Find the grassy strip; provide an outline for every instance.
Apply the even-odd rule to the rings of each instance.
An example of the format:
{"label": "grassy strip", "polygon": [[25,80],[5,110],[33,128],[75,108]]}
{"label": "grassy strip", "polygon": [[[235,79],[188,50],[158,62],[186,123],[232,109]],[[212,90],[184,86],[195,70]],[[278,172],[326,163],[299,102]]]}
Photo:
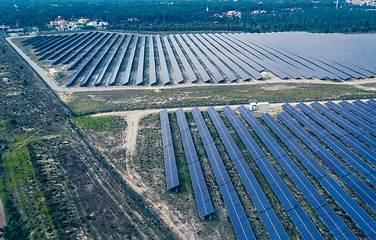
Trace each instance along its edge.
{"label": "grassy strip", "polygon": [[[27,229],[32,229],[32,236],[36,238],[56,238],[57,236],[56,231],[54,226],[42,191],[39,187],[35,171],[31,161],[30,153],[27,147],[29,143],[40,140],[40,138],[35,138],[20,136],[16,136],[10,140],[9,149],[4,153],[2,161],[3,172],[7,191],[12,194],[7,196],[13,198],[21,212],[26,212],[28,217],[26,220]],[[1,189],[4,189],[3,183],[1,183]],[[2,197],[5,197],[3,192]]]}
{"label": "grassy strip", "polygon": [[360,89],[354,86],[347,85],[327,84],[295,83],[293,81],[279,84],[237,85],[226,85],[191,87],[164,89],[153,89],[137,90],[115,91],[85,92],[75,93],[65,97],[69,106],[79,115],[83,115],[93,113],[101,112],[114,111],[135,110],[157,108],[189,107],[219,105],[234,104],[243,104],[255,101],[282,102],[301,101],[327,100],[344,99],[371,98],[376,96],[376,91]]}

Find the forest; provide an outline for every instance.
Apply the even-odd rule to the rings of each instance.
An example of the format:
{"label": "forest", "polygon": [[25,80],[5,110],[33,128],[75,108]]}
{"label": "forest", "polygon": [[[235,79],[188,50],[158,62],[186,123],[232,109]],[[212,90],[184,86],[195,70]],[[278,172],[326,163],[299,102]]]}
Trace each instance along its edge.
{"label": "forest", "polygon": [[[376,8],[374,7],[352,5],[340,0],[338,9],[336,9],[336,2],[328,0],[314,1],[295,0],[275,1],[270,0],[262,1],[256,1],[240,0],[232,2],[226,1],[132,1],[64,1],[54,2],[49,1],[0,1],[0,24],[23,27],[34,26],[42,30],[48,30],[47,24],[58,17],[68,20],[83,17],[93,19],[101,19],[110,23],[109,29],[115,29],[137,31],[232,31],[263,32],[294,31],[355,33],[356,32],[374,32],[376,28]],[[226,16],[227,11],[236,11],[241,13],[241,17],[235,16]]]}

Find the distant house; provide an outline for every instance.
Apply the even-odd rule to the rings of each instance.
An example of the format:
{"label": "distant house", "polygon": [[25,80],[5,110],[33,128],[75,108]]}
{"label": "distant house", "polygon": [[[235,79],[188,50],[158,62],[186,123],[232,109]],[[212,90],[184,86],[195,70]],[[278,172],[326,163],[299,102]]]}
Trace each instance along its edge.
{"label": "distant house", "polygon": [[101,21],[95,20],[90,22],[89,23],[88,21],[87,26],[89,26],[97,28],[105,28],[108,24],[108,22],[104,22],[100,20]]}
{"label": "distant house", "polygon": [[228,11],[226,14],[227,17],[237,17],[241,18],[242,13],[241,12],[233,11]]}
{"label": "distant house", "polygon": [[81,18],[80,20],[79,18],[77,22],[80,24],[85,24],[89,22],[89,19],[87,18]]}

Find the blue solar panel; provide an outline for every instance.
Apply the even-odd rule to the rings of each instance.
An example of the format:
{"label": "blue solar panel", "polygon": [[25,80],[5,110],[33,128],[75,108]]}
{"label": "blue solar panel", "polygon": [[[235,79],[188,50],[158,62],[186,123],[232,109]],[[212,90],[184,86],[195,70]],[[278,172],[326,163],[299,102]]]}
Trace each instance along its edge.
{"label": "blue solar panel", "polygon": [[152,85],[157,83],[156,73],[155,62],[154,45],[153,37],[151,34],[149,37],[149,85]]}
{"label": "blue solar panel", "polygon": [[[302,218],[308,218],[307,225],[314,226],[307,216],[293,215],[289,213],[300,205],[299,204],[278,174],[274,168],[267,159],[264,154],[260,155],[258,154],[261,150],[253,139],[249,132],[245,130],[244,132],[241,131],[242,127],[236,123],[235,130],[239,133],[243,133],[239,135],[244,143],[248,142],[246,145],[249,151],[266,178],[282,204],[291,217],[294,222],[304,238],[308,238],[309,235],[320,235],[316,228],[310,228],[309,230],[314,232],[310,232],[306,237],[305,226],[300,223]],[[230,119],[230,122],[239,123],[240,121],[233,111],[228,107],[224,108],[226,116]],[[253,122],[254,124],[258,123]],[[243,109],[245,108],[243,105]],[[304,215],[303,213],[300,214]]]}
{"label": "blue solar panel", "polygon": [[198,108],[192,109],[192,113],[200,134],[202,140],[208,144],[204,145],[207,154],[222,194],[224,200],[227,208],[229,212],[232,223],[236,233],[239,239],[255,239],[255,238],[249,224],[239,200],[236,194],[227,172],[221,158],[210,134],[202,116]]}
{"label": "blue solar panel", "polygon": [[[316,121],[318,122],[328,130],[334,134],[334,135],[343,140],[346,144],[352,148],[368,160],[371,161],[376,161],[376,153],[375,153],[363,144],[333,123],[318,113],[314,111],[309,111],[310,108],[306,105],[300,102],[297,106]],[[363,161],[339,142],[333,138],[332,139],[333,144],[332,146],[336,147],[336,152],[343,156],[347,156],[346,159],[350,159],[356,162],[361,162]],[[328,135],[324,137],[318,134],[313,130],[314,124],[311,124],[311,130],[319,137],[324,140],[327,137],[332,137]],[[354,163],[348,161],[352,164]]]}
{"label": "blue solar panel", "polygon": [[[364,231],[368,231],[369,237],[376,233],[376,230],[372,230],[371,233],[369,226],[365,226],[368,220],[372,226],[376,224],[364,210],[344,191],[342,187],[333,180],[325,171],[321,166],[317,164],[315,160],[306,153],[306,157],[302,156],[301,152],[305,151],[292,137],[285,142],[289,148],[313,174],[327,190],[345,210],[357,223]],[[312,137],[305,139],[307,141],[315,141]],[[345,233],[350,237],[352,235],[349,233]],[[291,130],[296,128],[291,128],[288,126]],[[332,213],[329,215],[333,217]],[[280,117],[281,113],[277,116]],[[318,174],[319,171],[322,174]],[[323,212],[323,209],[319,210]],[[298,152],[299,148],[301,150]],[[344,231],[344,229],[341,230]]]}
{"label": "blue solar panel", "polygon": [[123,61],[124,61],[125,55],[127,51],[129,45],[132,38],[132,36],[129,36],[126,41],[125,40],[124,46],[115,64],[114,70],[112,70],[111,75],[109,80],[108,85],[112,85],[115,84],[117,76],[118,76],[119,72],[121,66]]}
{"label": "blue solar panel", "polygon": [[[233,72],[229,70],[227,66],[222,63],[222,61],[223,61],[227,63],[224,58],[220,62],[219,56],[214,54],[208,50],[210,49],[213,51],[215,48],[211,45],[199,35],[197,34],[198,35],[189,34],[190,37],[205,54],[211,59],[224,74],[231,82],[237,80],[237,78],[233,73]],[[199,38],[202,42],[202,43],[198,40]]]}
{"label": "blue solar panel", "polygon": [[370,189],[361,181],[353,174],[350,174],[344,178],[343,179],[364,201],[365,202],[374,210],[376,210],[376,194]]}
{"label": "blue solar panel", "polygon": [[[318,134],[317,129],[320,129],[313,122],[309,120],[305,120],[303,124],[310,121],[310,125],[306,125],[309,129],[325,142],[328,146],[341,156],[363,175],[373,183],[376,184],[376,180],[373,176],[368,174],[375,172],[374,170],[355,154],[348,149],[332,136],[327,134],[324,138],[321,134]],[[325,159],[327,164],[341,177],[346,176],[350,171],[341,163],[334,157],[325,150],[315,151],[315,152],[320,158]],[[348,134],[345,136],[339,134],[348,144],[368,159],[369,158],[372,162],[374,158],[371,154],[374,152],[367,152],[368,148],[361,144],[356,140]],[[296,112],[294,116],[299,120],[304,117],[298,118],[302,113]],[[315,114],[311,111],[309,115],[317,119],[316,112]],[[304,104],[298,104],[301,106]],[[322,121],[328,121],[327,119]]]}
{"label": "blue solar panel", "polygon": [[[364,192],[368,192],[369,196],[374,196],[374,199],[376,199],[376,195],[363,183],[352,174],[349,169],[348,169],[324,148],[319,144],[312,138],[308,138],[303,141],[331,168],[339,176],[346,181],[352,183],[345,179],[349,179],[346,177],[351,175],[351,176],[356,178],[360,183],[357,185],[361,186],[353,188],[356,193],[368,204],[373,207],[375,201],[368,197],[368,199],[364,193]],[[330,136],[325,139],[326,144],[328,144],[332,149],[338,147],[333,142],[337,140]],[[374,175],[368,175],[365,177],[369,176],[372,181]],[[316,145],[316,147],[312,149],[312,145]],[[306,143],[310,142],[310,146]]]}
{"label": "blue solar panel", "polygon": [[166,109],[165,109],[160,112],[161,120],[162,137],[163,143],[163,147],[165,163],[165,170],[166,176],[167,190],[171,189],[179,185],[179,181],[177,172],[176,163],[172,142],[170,126],[168,118],[168,114]]}
{"label": "blue solar panel", "polygon": [[228,183],[220,187],[221,192],[227,208],[229,212],[232,223],[236,233],[238,239],[256,239],[252,231],[247,219],[240,202],[231,183],[231,182]]}
{"label": "blue solar panel", "polygon": [[203,218],[208,215],[209,215],[214,212],[214,211],[210,197],[207,188],[200,165],[199,161],[196,161],[191,164],[188,165],[189,170],[196,200],[199,212],[200,217]]}
{"label": "blue solar panel", "polygon": [[[227,127],[221,127],[223,123],[219,115],[213,107],[208,109],[209,114],[213,121],[217,130],[231,157],[247,190],[249,195],[254,203],[257,210],[259,212],[263,222],[269,222],[268,219],[264,219],[265,216],[260,214],[269,209],[273,211],[269,202],[263,192],[256,179],[235,143],[235,142],[228,131]],[[273,233],[275,229],[279,229],[276,235],[288,237],[287,235],[278,219],[275,219],[275,221],[269,225],[265,225],[267,231]],[[272,215],[274,213],[269,213]]]}
{"label": "blue solar panel", "polygon": [[371,239],[376,236],[376,223],[371,216],[367,214],[361,206],[333,179],[328,175],[319,180],[324,187],[332,196],[343,208],[347,213],[358,225]]}
{"label": "blue solar panel", "polygon": [[367,104],[372,105],[370,106],[376,107],[376,100],[372,99],[371,99],[367,101]]}
{"label": "blue solar panel", "polygon": [[376,124],[376,116],[373,115],[354,105],[346,101],[342,101],[342,102],[338,103],[343,107],[357,115],[373,124]]}
{"label": "blue solar panel", "polygon": [[376,111],[375,107],[373,107],[373,106],[366,103],[360,100],[357,100],[352,103],[357,106],[358,106],[358,107],[363,109],[368,112],[373,114],[374,115],[376,114],[375,110]]}
{"label": "blue solar panel", "polygon": [[324,104],[327,106],[335,112],[339,114],[358,126],[362,128],[374,136],[376,136],[376,130],[372,124],[365,120],[357,116],[351,112],[344,108],[332,102],[328,102]]}

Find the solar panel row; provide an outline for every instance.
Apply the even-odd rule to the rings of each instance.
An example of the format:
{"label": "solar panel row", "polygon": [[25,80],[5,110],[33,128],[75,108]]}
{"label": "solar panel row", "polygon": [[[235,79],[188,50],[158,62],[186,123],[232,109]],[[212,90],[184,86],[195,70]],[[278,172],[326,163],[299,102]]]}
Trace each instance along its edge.
{"label": "solar panel row", "polygon": [[[322,239],[320,234],[300,206],[292,194],[262,151],[240,120],[232,110],[228,106],[222,109],[231,123],[256,162],[259,167],[275,193],[295,224],[302,236],[306,239]],[[242,113],[244,113],[244,108],[241,107],[237,109]],[[255,123],[251,121],[250,124],[255,126]]]}
{"label": "solar panel row", "polygon": [[[329,35],[321,34],[312,35],[305,33],[253,34],[235,33],[216,33],[214,34],[183,34],[165,37],[163,45],[157,48],[158,57],[154,58],[154,49],[149,49],[151,68],[155,63],[156,59],[166,60],[166,68],[161,60],[161,83],[165,84],[168,79],[166,73],[174,75],[177,83],[184,83],[185,72],[190,82],[196,82],[198,75],[203,82],[217,82],[255,79],[262,79],[260,72],[267,71],[281,78],[318,78],[343,79],[367,77],[375,76],[376,69],[373,63],[376,59],[368,54],[364,46],[359,46],[363,50],[358,52],[344,50],[343,46],[351,46],[351,41],[358,39],[367,39],[371,37],[362,35],[351,37],[350,41],[336,34]],[[93,51],[93,45],[97,44],[98,36],[104,33],[89,33],[41,37],[25,40],[24,44],[30,44],[38,55],[43,55],[40,60],[54,60],[53,65],[61,63],[66,64],[70,63],[75,59],[74,63],[68,70],[74,70],[87,55]],[[154,73],[156,69],[150,68],[150,85],[159,84]],[[362,107],[369,108],[369,104],[355,102]],[[355,63],[349,59],[357,56],[359,60]],[[364,61],[362,55],[366,55],[370,61]],[[332,43],[340,41],[343,47]],[[82,37],[89,34],[93,34],[90,38]],[[149,41],[153,41],[153,36],[149,36]],[[160,55],[166,50],[165,56]],[[338,48],[342,51],[332,51]],[[131,83],[137,85],[137,80]],[[142,48],[142,43],[137,45]],[[308,37],[311,41],[306,41]],[[372,114],[376,111],[371,110]]]}
{"label": "solar panel row", "polygon": [[176,39],[178,40],[180,44],[183,48],[188,57],[191,61],[198,72],[203,82],[207,82],[211,80],[210,76],[208,74],[201,64],[184,41],[180,36],[181,35],[175,35]]}
{"label": "solar panel row", "polygon": [[71,51],[75,45],[83,41],[88,38],[91,34],[92,33],[87,33],[89,34],[81,34],[80,37],[66,45],[66,46],[57,51],[55,51],[53,55],[48,58],[48,60],[53,60],[57,58],[58,56],[67,51]]}
{"label": "solar panel row", "polygon": [[171,64],[175,78],[176,82],[180,83],[184,81],[184,79],[182,75],[181,71],[176,59],[169,42],[167,37],[163,37],[164,42],[169,58],[171,62]]}
{"label": "solar panel row", "polygon": [[[332,121],[340,126],[344,129],[352,134],[356,137],[360,139],[367,144],[373,148],[376,149],[376,138],[373,137],[369,134],[350,122],[332,111],[325,107],[321,104],[317,102],[315,102],[310,105],[313,107],[322,114]],[[374,158],[370,160],[373,164],[376,164],[375,159],[376,158]]]}
{"label": "solar panel row", "polygon": [[[91,66],[90,70],[89,70],[81,81],[80,86],[84,86],[87,85],[90,80],[90,78],[98,67],[101,62],[103,62],[105,56],[109,51],[112,47],[116,40],[118,39],[119,35],[115,35],[112,39],[108,44],[108,45],[99,56],[95,61],[95,63]],[[101,48],[97,50],[101,50],[103,49]],[[98,55],[99,51],[97,53]],[[106,44],[105,42],[104,44]],[[95,56],[94,54],[93,56]],[[94,59],[93,60],[94,62]]]}
{"label": "solar panel row", "polygon": [[[329,131],[331,132],[349,146],[359,153],[369,161],[375,161],[376,154],[367,147],[349,134],[327,119],[303,103],[299,103],[297,106],[305,113],[317,122],[323,126]],[[374,184],[376,185],[376,171],[359,157],[330,135],[321,139],[325,142],[329,137],[332,143],[330,147],[341,156],[345,157],[346,161]],[[318,129],[319,127],[315,128]]]}
{"label": "solar panel row", "polygon": [[192,82],[192,83],[197,81],[197,78],[190,64],[185,56],[182,51],[180,47],[173,36],[174,35],[169,35],[169,39],[170,39],[177,53],[179,58],[182,63],[183,67],[184,68],[190,82]]}
{"label": "solar panel row", "polygon": [[190,38],[194,41],[199,48],[203,50],[210,60],[214,62],[218,67],[231,82],[238,80],[237,79],[237,77],[220,61],[218,57],[211,52],[209,50],[211,46],[211,45],[204,41],[200,42],[196,36],[192,34],[189,34]]}
{"label": "solar panel row", "polygon": [[157,83],[156,73],[154,53],[154,46],[153,35],[149,36],[149,85],[153,85]]}
{"label": "solar panel row", "polygon": [[84,61],[85,57],[89,56],[92,51],[102,42],[103,44],[103,40],[104,40],[108,39],[111,34],[102,34],[102,35],[95,39],[92,44],[89,41],[86,46],[85,44],[83,47],[84,48],[88,47],[86,51],[84,52],[80,52],[84,49],[79,49],[81,50],[77,51],[77,55],[75,54],[73,55],[64,62],[64,64],[68,64],[69,62],[70,61],[79,54],[81,55],[77,57],[76,61],[71,64],[68,68],[68,70],[72,70],[73,69],[77,66],[83,61]]}
{"label": "solar panel row", "polygon": [[168,70],[166,61],[163,49],[161,42],[160,37],[158,34],[156,37],[157,46],[159,57],[160,65],[161,69],[161,73],[162,81],[164,85],[171,83]]}
{"label": "solar panel row", "polygon": [[[318,192],[304,175],[298,168],[293,161],[286,156],[279,158],[283,161],[279,161],[286,171],[291,177],[304,195],[311,204],[322,219],[338,240],[339,239],[357,239],[354,235],[340,218],[324,199],[320,196]],[[261,115],[261,117],[272,130],[303,163],[311,170],[315,177],[319,179],[328,175],[314,160],[277,122],[277,121],[268,114]],[[290,171],[293,171],[297,176],[293,177]],[[274,146],[278,146],[277,142],[273,142]],[[302,180],[296,180],[293,178],[298,178]]]}
{"label": "solar panel row", "polygon": [[245,187],[255,206],[269,234],[272,239],[284,239],[288,238],[287,234],[283,228],[283,227],[260,186],[257,181],[236,144],[234,140],[231,136],[227,128],[216,111],[213,107],[208,108],[208,112],[221,138],[237,169]]}
{"label": "solar panel row", "polygon": [[139,36],[136,35],[134,38],[132,45],[130,47],[130,54],[127,60],[127,64],[125,69],[125,73],[123,77],[122,84],[125,85],[129,83],[130,81],[130,77],[133,63],[137,47],[136,49],[136,47],[138,42]]}
{"label": "solar panel row", "polygon": [[[374,227],[376,223],[356,202],[331,176],[327,174],[325,170],[293,139],[290,134],[290,137],[283,140],[289,148],[301,161],[319,181],[344,209],[367,235],[371,238],[376,235],[376,231]],[[286,113],[282,112],[276,116],[295,134],[301,131],[300,138],[311,150],[316,153],[320,150],[317,148],[318,144],[314,145],[315,141],[316,140],[304,137],[306,131],[290,118]],[[286,137],[287,132],[283,131]]]}
{"label": "solar panel row", "polygon": [[[324,221],[333,234],[337,234],[335,238],[347,238],[346,234],[339,227],[339,225],[344,226],[346,225],[342,221],[334,211],[322,197],[316,189],[305,176],[296,165],[285,152],[265,129],[260,123],[253,127],[253,128],[261,139],[272,153],[306,198],[319,215]],[[247,120],[252,119],[252,124],[259,121],[248,111],[247,111],[244,106],[242,114]],[[276,123],[274,119],[269,115],[263,115],[262,118],[269,126],[274,127]],[[343,230],[349,230],[347,227]],[[283,129],[278,129],[281,131]],[[325,210],[322,209],[325,207]]]}
{"label": "solar panel row", "polygon": [[[70,78],[66,84],[66,86],[72,86],[76,81],[79,76],[85,68],[92,60],[94,58],[101,48],[99,48],[90,54],[88,54],[88,56],[86,60],[84,60],[84,63],[80,65],[80,66],[76,71]],[[112,35],[109,34],[104,38],[102,44],[101,42],[101,47],[107,43],[112,36]],[[80,61],[76,61],[73,65],[69,66],[71,67],[81,61],[81,59],[83,59],[83,55],[80,60]],[[92,50],[90,48],[87,53],[88,53]]]}
{"label": "solar panel row", "polygon": [[213,76],[216,82],[220,82],[224,80],[223,76],[221,74],[218,70],[207,58],[203,53],[203,49],[200,50],[188,37],[186,34],[182,35],[184,39],[191,48],[196,54],[206,67]]}
{"label": "solar panel row", "polygon": [[98,33],[96,33],[89,35],[84,39],[76,45],[74,46],[64,53],[53,62],[52,65],[56,65],[61,63],[65,64],[65,62],[68,62],[76,57],[84,49],[92,42],[96,40],[99,36],[102,36],[102,34],[97,32]]}
{"label": "solar panel row", "polygon": [[364,102],[358,99],[353,102],[353,104],[374,115],[376,115],[376,109],[375,107]]}
{"label": "solar panel row", "polygon": [[[205,38],[215,46],[220,51],[229,58],[235,63],[243,69],[255,79],[260,79],[261,75],[254,69],[244,62],[244,60],[240,59],[242,55],[235,56],[234,54],[227,50],[225,48],[233,50],[231,47],[215,35],[211,34],[207,35],[208,34],[203,34],[201,35]],[[242,80],[248,80],[248,78],[244,79]]]}
{"label": "solar panel row", "polygon": [[334,103],[334,102],[328,101],[330,102],[325,103],[326,106],[338,114],[342,116],[350,121],[356,125],[362,128],[372,135],[375,136],[376,136],[376,130],[372,124],[365,120],[359,117],[341,106]]}
{"label": "solar panel row", "polygon": [[338,104],[340,105],[344,108],[352,112],[362,118],[375,125],[376,123],[376,117],[373,115],[358,107],[346,101],[343,101]]}
{"label": "solar panel row", "polygon": [[145,52],[145,48],[146,38],[147,37],[143,36],[141,38],[141,44],[139,56],[137,69],[136,80],[136,85],[141,85],[144,81],[144,66]]}
{"label": "solar panel row", "polygon": [[109,80],[108,85],[112,85],[115,84],[118,74],[119,76],[119,71],[122,64],[125,58],[125,55],[128,49],[128,47],[132,38],[132,35],[130,35],[125,42],[125,43],[121,52],[115,64],[114,70],[112,72]]}
{"label": "solar panel row", "polygon": [[[324,148],[324,147],[311,137],[309,137],[303,140],[307,145],[309,147],[338,175],[343,181],[347,183],[349,187],[353,189],[372,209],[376,209],[376,194],[365,184],[358,178],[336,158]],[[288,104],[284,104],[282,107],[301,123],[309,129],[321,139],[324,139],[318,136],[321,135],[325,135],[324,133],[317,134],[321,128],[319,127],[309,119],[301,113]],[[339,149],[337,142],[335,138],[326,134],[325,139],[324,138],[326,144],[335,151],[338,151]],[[347,157],[344,159],[348,161]]]}
{"label": "solar panel row", "polygon": [[214,211],[204,178],[198,158],[191,135],[185,115],[183,109],[179,108],[176,112],[179,127],[183,143],[183,145],[187,161],[192,183],[197,204],[199,212],[200,217],[203,218],[209,215],[214,212]]}
{"label": "solar panel row", "polygon": [[212,138],[204,120],[199,109],[195,107],[192,111],[193,116],[197,126],[207,154],[211,165],[218,183],[223,198],[225,202],[227,208],[235,231],[238,239],[256,239],[252,231],[243,209],[240,203],[239,199],[231,182],[227,172],[220,156]]}
{"label": "solar panel row", "polygon": [[120,38],[118,42],[115,47],[115,48],[111,54],[105,62],[104,66],[101,69],[98,75],[94,84],[96,86],[97,86],[103,83],[104,79],[104,77],[110,64],[114,61],[114,57],[117,53],[126,36],[124,33]]}
{"label": "solar panel row", "polygon": [[168,109],[165,109],[160,112],[160,115],[162,134],[163,149],[164,153],[165,167],[166,178],[167,190],[173,189],[179,185],[179,181],[177,171],[176,163],[173,146],[170,125],[167,110]]}

